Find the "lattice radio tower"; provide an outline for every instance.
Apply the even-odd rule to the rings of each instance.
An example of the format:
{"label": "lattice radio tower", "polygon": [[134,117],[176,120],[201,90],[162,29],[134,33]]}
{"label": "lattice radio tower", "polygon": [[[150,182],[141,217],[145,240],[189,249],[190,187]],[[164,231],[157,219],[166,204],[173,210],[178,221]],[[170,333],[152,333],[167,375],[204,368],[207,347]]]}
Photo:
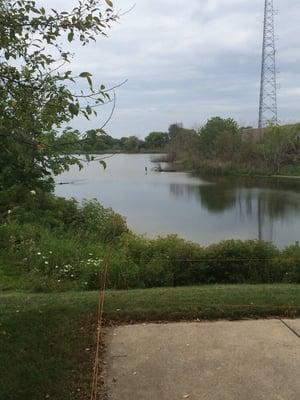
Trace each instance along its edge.
{"label": "lattice radio tower", "polygon": [[274,21],[275,12],[274,11],[273,0],[265,0],[264,28],[263,31],[263,43],[262,56],[261,77],[260,98],[259,111],[259,122],[258,127],[263,128],[270,123],[276,124],[278,122],[277,99],[277,90],[276,67],[276,51],[275,44]]}

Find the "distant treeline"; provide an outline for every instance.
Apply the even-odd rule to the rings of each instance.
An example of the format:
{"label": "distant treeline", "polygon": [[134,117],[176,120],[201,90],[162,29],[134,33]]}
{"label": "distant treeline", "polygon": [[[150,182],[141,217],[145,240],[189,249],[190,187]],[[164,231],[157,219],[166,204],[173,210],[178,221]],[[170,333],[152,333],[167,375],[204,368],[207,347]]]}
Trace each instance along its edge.
{"label": "distant treeline", "polygon": [[252,173],[277,174],[300,175],[300,124],[282,126],[274,125],[261,130],[241,127],[232,119],[223,119],[219,117],[215,117],[208,120],[206,124],[197,130],[183,128],[183,124],[174,124],[169,127],[169,135],[170,141],[168,145],[169,158],[181,164],[183,168],[203,170],[207,172],[224,173]]}
{"label": "distant treeline", "polygon": [[79,132],[66,130],[60,138],[61,144],[66,144],[66,147],[69,151],[77,153],[92,153],[115,152],[130,152],[134,153],[141,152],[154,152],[163,151],[170,142],[169,134],[165,132],[152,132],[148,134],[144,140],[141,139],[136,136],[123,137],[119,139],[108,135],[101,130],[94,129],[87,131],[85,137],[81,139]]}
{"label": "distant treeline", "polygon": [[276,125],[270,126],[262,130],[254,129],[250,127],[240,127],[236,121],[230,118],[225,119],[218,117],[213,117],[207,121],[205,125],[197,129],[187,129],[180,123],[175,123],[170,125],[167,132],[151,132],[143,140],[134,135],[117,139],[97,129],[87,131],[84,137],[80,136],[79,132],[66,129],[60,138],[60,143],[66,152],[83,153],[124,152],[132,153],[155,152],[166,152],[168,160],[176,162],[178,168],[189,169],[200,169],[207,172],[220,173],[251,173],[300,175],[300,124],[281,126]]}

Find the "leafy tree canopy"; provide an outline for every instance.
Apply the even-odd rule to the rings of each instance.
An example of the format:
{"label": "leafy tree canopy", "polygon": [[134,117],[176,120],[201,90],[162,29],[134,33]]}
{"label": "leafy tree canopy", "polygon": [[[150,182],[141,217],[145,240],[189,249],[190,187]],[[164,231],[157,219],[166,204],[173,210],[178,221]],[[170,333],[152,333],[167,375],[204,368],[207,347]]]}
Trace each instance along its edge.
{"label": "leafy tree canopy", "polygon": [[224,119],[220,117],[214,117],[209,119],[205,125],[201,128],[200,132],[201,148],[208,156],[215,157],[224,144],[224,140],[227,142],[233,139],[234,136],[238,137],[240,132],[239,127],[236,121],[230,118]]}
{"label": "leafy tree canopy", "polygon": [[[51,190],[53,186],[53,176],[68,168],[70,164],[79,163],[75,158],[69,155],[74,141],[79,140],[87,140],[85,136],[69,127],[64,128],[75,116],[82,115],[88,119],[95,114],[98,106],[110,101],[110,90],[103,85],[95,88],[91,73],[85,71],[75,74],[67,68],[74,56],[68,50],[68,42],[79,41],[84,47],[91,41],[95,41],[97,36],[104,35],[118,17],[113,10],[111,0],[80,0],[72,10],[66,11],[47,10],[43,7],[38,7],[34,0],[0,1],[0,192],[7,190],[14,194],[19,190]],[[78,85],[86,81],[86,91],[78,90]],[[60,135],[64,129],[64,140],[60,139]],[[102,135],[103,127],[96,133]]]}
{"label": "leafy tree canopy", "polygon": [[134,136],[130,136],[128,137],[123,137],[120,139],[120,143],[122,148],[128,151],[137,151],[142,147],[143,143],[138,137]]}
{"label": "leafy tree canopy", "polygon": [[149,148],[154,148],[152,149],[159,148],[163,148],[169,142],[169,138],[168,133],[162,132],[152,132],[148,134],[148,135],[145,139],[146,146]]}

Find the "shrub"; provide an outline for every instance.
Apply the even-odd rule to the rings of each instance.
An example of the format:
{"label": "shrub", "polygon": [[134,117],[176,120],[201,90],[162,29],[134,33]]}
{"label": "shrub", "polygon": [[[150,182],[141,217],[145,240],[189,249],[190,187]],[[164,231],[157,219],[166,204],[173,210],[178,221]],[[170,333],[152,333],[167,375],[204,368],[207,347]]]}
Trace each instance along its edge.
{"label": "shrub", "polygon": [[260,283],[276,281],[280,281],[282,277],[273,267],[274,264],[273,259],[279,255],[279,251],[273,244],[261,241],[255,240],[242,241],[238,240],[231,240],[208,246],[205,252],[205,262],[207,266],[208,278],[208,282],[223,283]]}
{"label": "shrub", "polygon": [[280,263],[281,267],[284,271],[283,276],[284,276],[283,280],[288,283],[300,283],[300,246],[298,241],[296,243],[286,248],[282,251],[282,255],[281,260],[277,263]]}
{"label": "shrub", "polygon": [[[254,240],[243,241],[235,240],[225,241],[205,247],[181,239],[174,235],[157,238],[152,240],[126,232],[126,227],[121,220],[117,231],[109,228],[110,218],[114,218],[114,213],[94,203],[84,205],[80,219],[76,223],[80,228],[71,227],[67,229],[53,229],[37,223],[20,223],[8,220],[0,225],[0,287],[8,288],[13,287],[24,288],[37,291],[49,291],[75,289],[95,290],[99,288],[102,274],[107,262],[108,272],[107,288],[126,289],[165,286],[178,286],[217,283],[271,283],[275,282],[300,283],[300,247],[298,243],[281,250],[270,243]],[[92,221],[98,221],[97,229],[92,229]],[[83,215],[88,215],[88,220],[84,220]],[[104,243],[110,237],[110,243]],[[120,236],[116,237],[116,231]]]}
{"label": "shrub", "polygon": [[143,284],[144,287],[148,288],[155,287],[174,286],[174,275],[171,267],[170,266],[170,260],[158,260],[154,258],[148,262],[141,266],[140,267],[140,280]]}
{"label": "shrub", "polygon": [[116,213],[110,208],[104,208],[100,203],[95,200],[83,201],[83,207],[79,208],[75,219],[72,224],[72,227],[87,237],[92,235],[96,237],[101,241],[107,242],[127,231],[126,221],[122,216]]}
{"label": "shrub", "polygon": [[50,229],[54,229],[66,232],[72,230],[73,234],[79,235],[84,239],[107,242],[127,231],[126,221],[122,216],[116,213],[110,208],[104,208],[97,200],[85,201],[80,206],[77,201],[73,199],[68,200],[57,197],[51,194],[38,193],[34,196],[29,194],[30,200],[25,202],[22,206],[18,205],[7,211],[5,216],[7,221],[14,222],[21,225],[26,224],[41,225]]}
{"label": "shrub", "polygon": [[122,251],[117,251],[112,254],[109,260],[108,269],[108,287],[116,289],[131,289],[145,286],[139,277],[139,269],[136,263],[132,260],[126,255],[126,250],[120,250]]}
{"label": "shrub", "polygon": [[152,241],[153,258],[152,262],[158,258],[162,265],[167,266],[173,277],[173,286],[177,286],[197,283],[200,275],[201,275],[201,257],[203,257],[203,250],[201,246],[192,242],[188,242],[174,235],[170,235],[164,238],[158,238]]}

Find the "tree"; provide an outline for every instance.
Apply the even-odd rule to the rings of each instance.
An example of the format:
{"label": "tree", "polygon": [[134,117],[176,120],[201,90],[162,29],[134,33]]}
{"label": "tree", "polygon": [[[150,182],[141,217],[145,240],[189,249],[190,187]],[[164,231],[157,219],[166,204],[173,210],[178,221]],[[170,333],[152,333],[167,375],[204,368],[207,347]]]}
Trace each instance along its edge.
{"label": "tree", "polygon": [[259,151],[263,156],[267,164],[274,172],[279,173],[282,166],[289,164],[297,164],[300,160],[300,144],[299,137],[300,127],[299,125],[289,126],[279,126],[271,126],[266,129],[262,138],[259,144]]}
{"label": "tree", "polygon": [[182,130],[184,129],[182,123],[174,123],[170,125],[168,129],[169,140],[171,141],[173,140],[181,134],[182,134]]}
{"label": "tree", "polygon": [[143,143],[138,137],[134,136],[131,136],[127,137],[123,137],[120,139],[120,143],[121,147],[122,148],[127,151],[139,151],[143,144]]}
{"label": "tree", "polygon": [[[118,17],[113,11],[111,0],[80,0],[72,10],[59,12],[55,10],[48,11],[43,7],[38,7],[34,0],[18,0],[16,1],[2,1],[0,5],[0,192],[7,191],[14,193],[31,190],[49,191],[53,189],[53,174],[59,173],[78,161],[67,153],[66,148],[77,140],[86,141],[85,137],[69,127],[64,130],[63,141],[60,136],[64,126],[70,123],[75,116],[82,115],[88,119],[97,114],[96,108],[110,100],[109,90],[103,85],[96,88],[93,83],[91,74],[87,70],[76,75],[66,68],[72,58],[72,54],[63,47],[61,38],[65,38],[69,42],[78,41],[84,46],[95,39],[99,35],[104,35]],[[83,79],[86,83],[87,90],[79,91],[76,86]],[[101,135],[104,127],[97,131]],[[70,142],[64,141],[68,137]]]}
{"label": "tree", "polygon": [[145,139],[145,143],[148,149],[161,149],[165,147],[169,142],[169,137],[167,133],[163,132],[152,132],[148,134],[148,135]]}
{"label": "tree", "polygon": [[214,117],[209,119],[205,125],[201,128],[200,133],[200,141],[201,151],[204,157],[213,159],[226,154],[226,158],[230,157],[236,150],[236,145],[240,142],[241,138],[240,131],[237,123],[231,118],[223,119],[219,117]]}
{"label": "tree", "polygon": [[198,144],[199,138],[196,131],[192,129],[188,129],[184,128],[182,123],[176,123],[170,125],[168,131],[169,138],[169,142],[168,151],[170,159],[174,160],[182,157],[185,158],[189,158],[192,154],[194,152],[195,144],[197,148]]}

